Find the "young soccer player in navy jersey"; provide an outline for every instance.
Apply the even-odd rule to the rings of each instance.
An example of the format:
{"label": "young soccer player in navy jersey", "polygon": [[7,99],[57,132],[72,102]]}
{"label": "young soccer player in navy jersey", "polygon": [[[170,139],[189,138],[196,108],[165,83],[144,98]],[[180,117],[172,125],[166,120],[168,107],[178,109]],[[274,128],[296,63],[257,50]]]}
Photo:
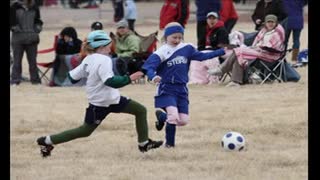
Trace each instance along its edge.
{"label": "young soccer player in navy jersey", "polygon": [[169,148],[175,146],[175,142],[176,126],[183,126],[187,124],[189,120],[189,110],[188,89],[187,84],[189,79],[188,74],[190,62],[192,60],[196,60],[200,61],[210,59],[219,56],[224,55],[225,53],[224,49],[219,49],[215,51],[204,53],[196,49],[193,45],[183,42],[184,29],[180,24],[176,22],[168,23],[164,30],[164,39],[165,43],[148,58],[142,68],[142,70],[147,76],[149,80],[157,84],[157,91],[155,97],[155,107],[157,108],[156,113],[157,118],[156,127],[159,132],[166,124],[165,131],[165,137],[166,141],[165,146]]}

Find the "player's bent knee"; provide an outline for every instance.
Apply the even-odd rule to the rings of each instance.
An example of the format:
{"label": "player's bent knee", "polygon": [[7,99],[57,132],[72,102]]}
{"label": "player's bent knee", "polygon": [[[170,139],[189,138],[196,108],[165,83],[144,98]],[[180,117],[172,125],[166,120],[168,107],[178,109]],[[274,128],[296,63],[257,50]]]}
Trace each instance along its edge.
{"label": "player's bent knee", "polygon": [[177,125],[180,126],[184,126],[188,124],[189,122],[189,115],[184,113],[180,113],[179,116],[179,120]]}
{"label": "player's bent knee", "polygon": [[184,126],[188,124],[189,123],[189,119],[182,119],[178,121],[177,125],[180,126]]}
{"label": "player's bent knee", "polygon": [[167,122],[171,124],[178,124],[179,119],[178,115],[172,114],[167,114]]}

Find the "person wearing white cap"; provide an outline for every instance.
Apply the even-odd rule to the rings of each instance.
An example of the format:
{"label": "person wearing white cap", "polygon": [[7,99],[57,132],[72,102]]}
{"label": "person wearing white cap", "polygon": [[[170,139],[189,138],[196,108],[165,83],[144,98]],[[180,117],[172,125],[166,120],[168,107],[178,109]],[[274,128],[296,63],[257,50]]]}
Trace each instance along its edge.
{"label": "person wearing white cap", "polygon": [[198,50],[204,50],[205,48],[205,44],[206,38],[205,40],[207,21],[206,22],[207,17],[206,17],[209,12],[219,12],[221,8],[221,0],[195,0],[195,4],[197,8],[196,10],[197,28],[197,46]]}
{"label": "person wearing white cap", "polygon": [[148,58],[142,67],[143,71],[147,76],[149,81],[157,83],[157,91],[155,97],[155,108],[160,109],[156,111],[157,122],[156,120],[156,129],[160,131],[166,124],[165,131],[165,136],[166,140],[165,147],[170,148],[175,147],[175,140],[176,126],[185,126],[189,121],[189,108],[188,89],[187,84],[189,80],[189,67],[191,60],[201,61],[213,58],[225,54],[224,49],[218,49],[218,50],[205,53],[199,51],[191,44],[183,42],[184,28],[177,22],[172,22],[167,24],[164,30],[164,39],[165,43]]}
{"label": "person wearing white cap", "polygon": [[138,148],[141,152],[145,152],[151,149],[157,148],[161,146],[163,142],[151,140],[148,135],[147,112],[146,108],[141,104],[127,97],[121,96],[118,89],[129,84],[143,75],[143,72],[137,72],[129,76],[128,75],[120,76],[114,75],[112,68],[113,67],[111,58],[109,56],[112,39],[102,30],[97,30],[90,33],[87,38],[87,44],[85,48],[88,52],[88,56],[84,59],[80,65],[68,73],[68,76],[73,84],[83,78],[87,78],[86,87],[86,91],[89,103],[89,105],[86,109],[86,112],[83,124],[79,127],[64,131],[60,133],[46,136],[42,136],[37,139],[41,154],[44,157],[50,156],[53,149],[54,145],[67,142],[79,138],[90,136],[92,133],[110,113],[123,113],[130,114],[135,116],[135,120],[138,143]]}
{"label": "person wearing white cap", "polygon": [[220,20],[218,14],[215,12],[210,12],[207,14],[207,18],[206,37],[206,49],[214,49],[212,50],[218,49],[224,47],[229,44],[229,40],[228,33],[225,27],[224,26],[224,22]]}

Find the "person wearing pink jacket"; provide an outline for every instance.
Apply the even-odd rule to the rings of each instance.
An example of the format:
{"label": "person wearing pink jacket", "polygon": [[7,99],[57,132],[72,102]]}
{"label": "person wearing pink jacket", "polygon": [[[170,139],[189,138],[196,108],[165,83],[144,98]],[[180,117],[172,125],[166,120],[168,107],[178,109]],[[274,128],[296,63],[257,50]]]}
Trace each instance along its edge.
{"label": "person wearing pink jacket", "polygon": [[207,70],[210,75],[221,76],[228,72],[232,72],[231,81],[227,86],[238,86],[243,83],[243,77],[245,68],[248,66],[248,62],[255,60],[258,58],[265,61],[269,62],[273,62],[280,58],[281,54],[285,48],[285,31],[281,24],[278,24],[277,16],[270,14],[265,17],[265,23],[264,27],[260,30],[253,43],[252,46],[248,47],[245,46],[243,47],[234,48],[232,54],[218,67]]}

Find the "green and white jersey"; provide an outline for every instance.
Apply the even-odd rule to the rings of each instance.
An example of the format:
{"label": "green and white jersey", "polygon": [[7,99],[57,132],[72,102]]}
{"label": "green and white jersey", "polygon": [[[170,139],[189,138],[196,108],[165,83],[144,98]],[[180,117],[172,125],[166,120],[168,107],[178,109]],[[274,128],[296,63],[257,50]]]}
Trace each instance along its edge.
{"label": "green and white jersey", "polygon": [[82,78],[87,78],[86,86],[86,90],[87,96],[89,103],[94,104],[92,105],[98,106],[107,107],[112,104],[118,104],[120,99],[120,94],[119,90],[105,85],[105,81],[109,78],[113,77],[114,73],[112,69],[112,62],[111,58],[105,55],[95,53],[85,57],[81,64],[71,71],[69,73],[72,79],[76,80],[80,80]]}

